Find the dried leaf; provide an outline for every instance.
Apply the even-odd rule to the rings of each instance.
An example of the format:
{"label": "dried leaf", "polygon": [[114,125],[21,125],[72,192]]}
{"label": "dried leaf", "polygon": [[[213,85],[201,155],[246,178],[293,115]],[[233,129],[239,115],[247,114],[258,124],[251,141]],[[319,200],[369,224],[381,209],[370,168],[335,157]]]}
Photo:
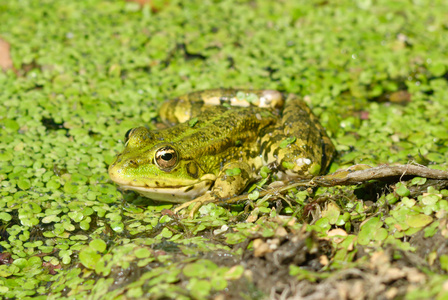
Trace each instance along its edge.
{"label": "dried leaf", "polygon": [[4,71],[11,69],[13,69],[13,62],[11,58],[10,51],[10,44],[7,42],[0,38],[0,68]]}

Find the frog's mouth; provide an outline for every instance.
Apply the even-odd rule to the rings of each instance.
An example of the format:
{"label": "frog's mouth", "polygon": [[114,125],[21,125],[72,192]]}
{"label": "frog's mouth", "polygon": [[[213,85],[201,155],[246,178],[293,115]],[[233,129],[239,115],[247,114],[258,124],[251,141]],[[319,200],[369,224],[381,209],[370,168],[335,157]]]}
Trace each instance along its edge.
{"label": "frog's mouth", "polygon": [[165,182],[158,182],[151,180],[150,182],[157,186],[151,186],[140,180],[138,181],[128,181],[126,182],[113,179],[123,190],[131,190],[136,192],[143,196],[154,200],[175,203],[183,203],[192,200],[205,193],[210,189],[216,178],[209,175],[204,176],[198,180],[185,180],[180,183],[176,181],[176,185]]}

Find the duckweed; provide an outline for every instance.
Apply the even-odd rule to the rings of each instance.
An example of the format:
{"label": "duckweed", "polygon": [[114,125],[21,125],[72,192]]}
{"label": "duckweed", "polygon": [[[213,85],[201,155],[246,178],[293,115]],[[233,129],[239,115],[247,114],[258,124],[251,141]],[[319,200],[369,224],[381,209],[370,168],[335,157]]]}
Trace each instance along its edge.
{"label": "duckweed", "polygon": [[[0,39],[10,44],[11,52],[0,52],[1,57],[10,56],[15,69],[0,71],[0,292],[4,299],[19,299],[150,298],[203,299],[225,297],[267,298],[276,284],[309,284],[317,294],[322,286],[332,286],[331,291],[345,291],[340,274],[349,270],[361,270],[397,294],[388,296],[400,298],[446,297],[448,254],[439,243],[447,238],[448,191],[446,183],[424,178],[401,178],[396,182],[371,182],[358,186],[292,190],[281,196],[261,197],[262,185],[272,179],[269,168],[262,168],[263,181],[254,186],[249,201],[226,207],[210,204],[202,206],[195,220],[180,218],[172,212],[173,204],[161,204],[118,189],[108,178],[107,167],[123,146],[124,133],[130,128],[144,125],[151,129],[158,127],[158,108],[162,100],[195,90],[220,87],[275,89],[301,95],[330,134],[339,153],[329,172],[355,164],[381,165],[412,162],[447,171],[448,151],[448,122],[443,112],[448,110],[447,82],[448,62],[445,54],[448,47],[448,33],[444,1],[405,1],[399,4],[388,1],[299,2],[295,1],[154,1],[145,6],[126,1],[81,0],[72,2],[25,0],[4,2],[0,6]],[[385,259],[384,265],[411,274],[404,280],[386,281],[374,260]],[[309,257],[318,252],[318,260],[298,262],[297,245],[304,242]],[[385,298],[384,291],[366,290],[372,298]],[[237,98],[255,101],[257,95],[242,93]],[[285,149],[296,137],[288,137],[281,144]],[[272,274],[270,282],[256,274]],[[404,258],[419,256],[421,264]],[[285,253],[297,253],[280,261]],[[231,176],[242,170],[234,169],[227,174]],[[304,233],[316,236],[301,240]]]}

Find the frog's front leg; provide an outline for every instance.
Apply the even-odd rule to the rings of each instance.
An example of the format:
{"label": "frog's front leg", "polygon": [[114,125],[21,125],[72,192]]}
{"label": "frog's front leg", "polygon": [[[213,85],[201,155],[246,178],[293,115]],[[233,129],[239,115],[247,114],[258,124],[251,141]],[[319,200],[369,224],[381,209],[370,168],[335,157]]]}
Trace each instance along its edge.
{"label": "frog's front leg", "polygon": [[219,202],[224,203],[230,198],[240,194],[249,183],[254,176],[251,168],[247,163],[239,162],[233,162],[224,166],[220,172],[211,190],[199,197],[183,204],[174,209],[174,212],[177,213],[193,204],[195,204],[189,215],[190,218],[193,218],[195,214],[201,206],[210,203],[215,203]]}

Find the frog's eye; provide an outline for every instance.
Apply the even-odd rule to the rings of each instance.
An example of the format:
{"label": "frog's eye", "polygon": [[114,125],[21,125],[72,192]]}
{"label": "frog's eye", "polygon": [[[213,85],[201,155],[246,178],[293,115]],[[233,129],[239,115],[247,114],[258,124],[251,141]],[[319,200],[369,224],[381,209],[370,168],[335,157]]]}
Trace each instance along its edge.
{"label": "frog's eye", "polygon": [[129,139],[129,138],[132,134],[132,132],[133,132],[135,128],[133,128],[129,129],[125,134],[125,137],[124,142],[127,143]]}
{"label": "frog's eye", "polygon": [[166,171],[171,171],[174,167],[176,164],[178,160],[178,156],[176,150],[170,146],[164,146],[156,151],[155,156],[155,162],[156,164],[161,170]]}

